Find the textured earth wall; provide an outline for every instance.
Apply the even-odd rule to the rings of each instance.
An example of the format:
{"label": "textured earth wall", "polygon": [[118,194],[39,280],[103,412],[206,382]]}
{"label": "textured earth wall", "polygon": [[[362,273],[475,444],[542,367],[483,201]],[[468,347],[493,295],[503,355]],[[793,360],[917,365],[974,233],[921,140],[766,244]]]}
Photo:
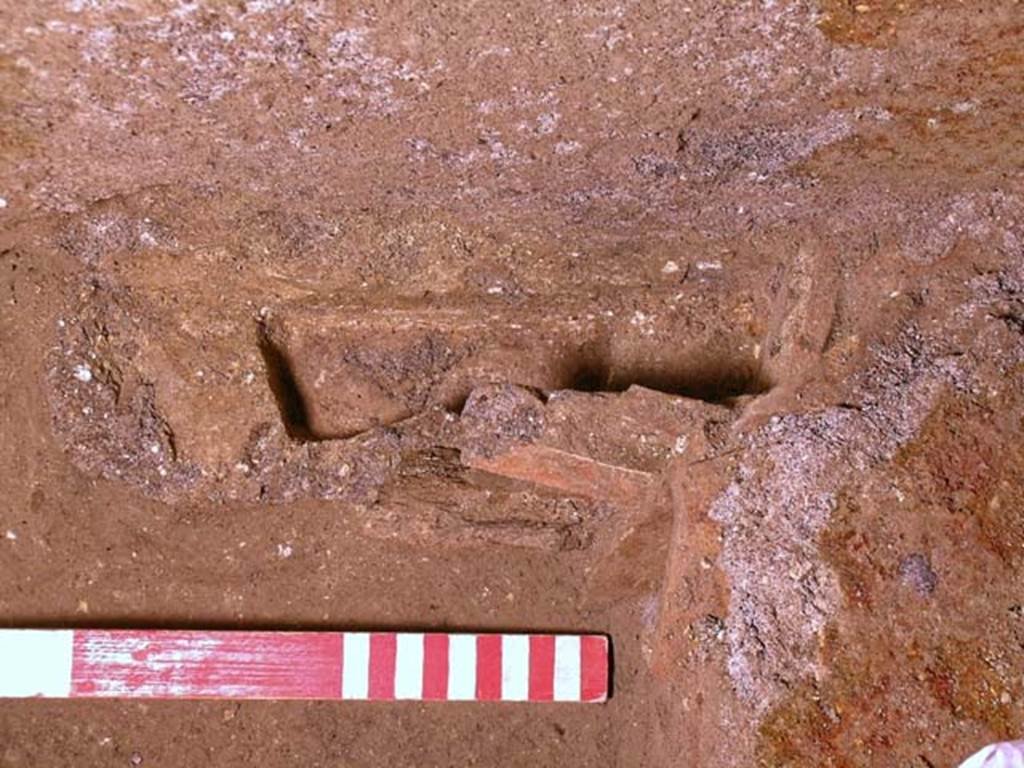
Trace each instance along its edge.
{"label": "textured earth wall", "polygon": [[0,584],[0,623],[11,626],[565,629],[609,632],[615,646],[615,696],[606,706],[545,708],[253,703],[6,702],[0,705],[0,765],[520,765],[950,767],[989,741],[1024,735],[1024,6],[1017,0],[493,2],[0,2]]}

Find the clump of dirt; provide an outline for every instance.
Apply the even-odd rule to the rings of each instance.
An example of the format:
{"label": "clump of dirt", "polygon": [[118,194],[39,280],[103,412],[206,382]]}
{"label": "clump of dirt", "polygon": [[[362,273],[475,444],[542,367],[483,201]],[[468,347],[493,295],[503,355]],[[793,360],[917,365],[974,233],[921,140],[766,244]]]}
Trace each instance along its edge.
{"label": "clump of dirt", "polygon": [[467,438],[473,452],[489,457],[513,445],[528,443],[540,436],[543,430],[545,418],[543,403],[536,395],[522,388],[506,386],[478,388],[470,395],[463,409],[463,418],[467,423]]}

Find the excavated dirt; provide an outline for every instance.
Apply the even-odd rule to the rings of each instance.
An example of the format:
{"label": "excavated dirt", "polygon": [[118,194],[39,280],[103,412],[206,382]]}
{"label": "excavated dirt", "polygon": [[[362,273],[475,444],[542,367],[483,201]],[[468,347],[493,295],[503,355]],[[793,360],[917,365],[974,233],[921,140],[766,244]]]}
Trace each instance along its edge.
{"label": "excavated dirt", "polygon": [[121,626],[263,628],[430,627],[607,631],[615,644],[614,696],[606,706],[346,705],[335,703],[0,702],[0,765],[492,765],[905,768],[950,766],[990,741],[1024,734],[1024,6],[1017,0],[812,0],[385,3],[0,0],[0,623],[6,626]]}

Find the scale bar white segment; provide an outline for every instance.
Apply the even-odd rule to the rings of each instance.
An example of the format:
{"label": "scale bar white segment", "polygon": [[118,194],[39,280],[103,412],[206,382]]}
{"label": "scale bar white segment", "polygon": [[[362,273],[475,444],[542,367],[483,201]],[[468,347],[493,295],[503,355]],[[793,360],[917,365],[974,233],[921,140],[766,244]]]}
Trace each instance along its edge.
{"label": "scale bar white segment", "polygon": [[502,646],[502,701],[526,701],[529,696],[530,658],[530,640],[528,635],[504,635]]}
{"label": "scale bar white segment", "polygon": [[342,662],[342,699],[355,700],[363,700],[368,699],[370,655],[370,640],[369,633],[359,632],[348,632],[344,634]]}
{"label": "scale bar white segment", "polygon": [[401,700],[417,700],[422,699],[423,687],[423,678],[424,646],[422,633],[403,633],[397,635],[395,669],[394,698]]}
{"label": "scale bar white segment", "polygon": [[0,697],[13,698],[37,697],[60,698],[69,697],[71,689],[73,648],[73,630],[30,630],[2,629],[0,633]]}
{"label": "scale bar white segment", "polygon": [[448,694],[448,700],[470,701],[476,699],[476,635],[466,635],[452,634],[449,639]]}
{"label": "scale bar white segment", "polygon": [[556,636],[555,641],[555,653],[553,699],[557,701],[579,701],[581,697],[581,645],[579,636]]}

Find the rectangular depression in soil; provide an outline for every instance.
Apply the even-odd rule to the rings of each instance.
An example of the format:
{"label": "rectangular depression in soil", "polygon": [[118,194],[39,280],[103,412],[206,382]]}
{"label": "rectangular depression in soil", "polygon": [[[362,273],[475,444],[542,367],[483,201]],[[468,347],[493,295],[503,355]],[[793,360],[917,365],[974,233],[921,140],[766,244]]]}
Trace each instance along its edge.
{"label": "rectangular depression in soil", "polygon": [[562,702],[601,702],[607,699],[609,683],[608,638],[598,635],[463,634],[372,632],[236,632],[101,630],[0,630],[0,698],[76,698],[87,697],[179,699],[211,698],[234,699],[298,699]]}

